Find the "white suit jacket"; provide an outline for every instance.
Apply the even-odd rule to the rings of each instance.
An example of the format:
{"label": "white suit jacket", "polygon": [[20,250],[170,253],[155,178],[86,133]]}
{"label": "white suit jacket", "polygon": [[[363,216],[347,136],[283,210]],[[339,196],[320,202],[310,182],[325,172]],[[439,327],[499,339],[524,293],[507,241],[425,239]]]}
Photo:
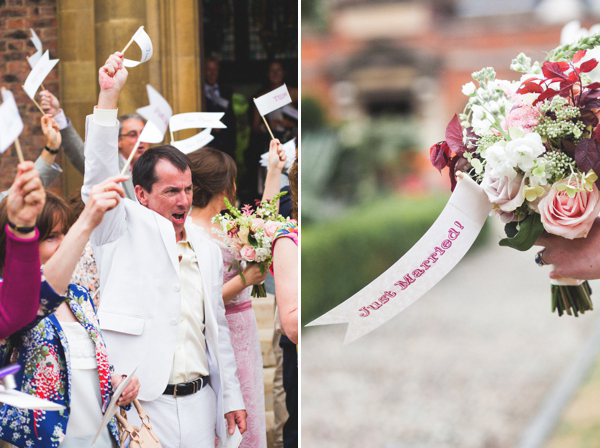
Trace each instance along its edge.
{"label": "white suit jacket", "polygon": [[[173,361],[180,311],[181,291],[175,233],[172,223],[164,217],[132,200],[123,199],[115,210],[107,212],[102,222],[93,232],[91,240],[99,269],[101,297],[98,315],[103,335],[107,344],[109,359],[118,373],[128,373],[139,363],[136,373],[141,385],[138,399],[149,401],[159,398],[167,385]],[[245,409],[236,372],[236,366],[222,299],[223,265],[221,251],[202,230],[188,221],[185,225],[186,234],[195,249],[203,281],[205,314],[205,333],[211,385],[217,397],[217,422],[224,422],[223,415],[231,410]],[[86,202],[91,187],[112,175],[118,174],[118,122],[113,126],[101,126],[88,115],[86,123],[85,169],[83,195]],[[224,425],[217,423],[217,435],[223,437]]]}

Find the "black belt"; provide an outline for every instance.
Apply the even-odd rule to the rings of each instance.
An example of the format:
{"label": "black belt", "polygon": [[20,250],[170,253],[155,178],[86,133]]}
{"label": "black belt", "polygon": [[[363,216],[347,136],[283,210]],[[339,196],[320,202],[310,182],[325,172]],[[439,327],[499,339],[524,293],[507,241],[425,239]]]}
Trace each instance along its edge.
{"label": "black belt", "polygon": [[191,395],[197,392],[203,388],[206,383],[202,377],[197,379],[190,382],[184,383],[174,384],[168,384],[163,394],[169,395],[173,395],[174,397]]}

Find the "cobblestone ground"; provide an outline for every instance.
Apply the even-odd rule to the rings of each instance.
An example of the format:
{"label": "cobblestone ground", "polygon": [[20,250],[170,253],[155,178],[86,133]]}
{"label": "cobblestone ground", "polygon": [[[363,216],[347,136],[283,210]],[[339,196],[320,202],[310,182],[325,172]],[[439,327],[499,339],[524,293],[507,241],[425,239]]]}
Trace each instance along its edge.
{"label": "cobblestone ground", "polygon": [[[513,446],[538,410],[545,396],[577,353],[600,316],[600,310],[576,318],[551,314],[547,268],[540,269],[532,262],[537,248],[524,253],[496,245],[502,231],[499,227],[494,229],[487,247],[467,256],[445,279],[417,302],[383,326],[346,347],[342,346],[345,329],[344,325],[305,328],[302,335],[302,448],[354,447],[411,448],[501,448]],[[600,283],[592,283],[596,302],[600,308]]]}

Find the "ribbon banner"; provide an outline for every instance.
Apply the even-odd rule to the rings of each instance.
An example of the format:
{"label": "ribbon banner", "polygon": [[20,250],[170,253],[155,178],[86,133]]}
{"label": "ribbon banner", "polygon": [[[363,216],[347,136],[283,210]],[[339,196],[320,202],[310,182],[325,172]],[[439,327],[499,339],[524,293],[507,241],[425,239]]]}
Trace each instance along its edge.
{"label": "ribbon banner", "polygon": [[200,129],[213,128],[226,128],[226,125],[219,120],[224,116],[224,112],[192,112],[190,113],[183,113],[171,116],[169,123],[169,127],[172,132],[174,132],[185,129],[192,129],[196,128]]}
{"label": "ribbon banner", "polygon": [[139,61],[130,60],[125,58],[123,61],[123,65],[128,68],[135,67],[147,61],[152,57],[153,53],[153,48],[151,39],[145,31],[143,26],[141,26],[132,37],[132,40],[136,42],[140,48],[142,53],[141,60]]}
{"label": "ribbon banner", "polygon": [[30,29],[32,35],[31,40],[33,44],[37,51],[31,56],[27,58],[29,65],[33,69],[37,63],[41,59],[43,52],[42,42],[41,41],[33,29]]}
{"label": "ribbon banner", "polygon": [[411,305],[447,275],[464,256],[480,232],[487,217],[492,209],[492,205],[479,185],[466,175],[459,181],[449,201],[436,221],[417,243],[402,257],[379,277],[354,295],[327,313],[308,324],[309,326],[342,323],[349,323],[344,344],[354,341],[378,327]]}
{"label": "ribbon banner", "polygon": [[211,128],[208,128],[203,131],[193,136],[183,140],[177,141],[173,141],[170,143],[186,155],[197,150],[207,145],[215,138],[211,134]]}
{"label": "ribbon banner", "polygon": [[33,68],[26,80],[23,86],[23,88],[30,98],[33,100],[38,89],[50,72],[59,61],[59,59],[54,60],[50,60],[49,50],[46,50],[40,59]]}
{"label": "ribbon banner", "polygon": [[18,110],[17,104],[11,91],[2,88],[1,94],[3,103],[0,106],[0,153],[4,153],[20,135],[23,129],[23,123]]}
{"label": "ribbon banner", "polygon": [[[296,139],[294,138],[287,142],[282,145],[284,151],[286,156],[286,162],[284,167],[284,171],[289,171],[289,170],[294,162],[296,155]],[[261,155],[260,161],[261,165],[268,168],[268,159],[269,151]]]}
{"label": "ribbon banner", "polygon": [[269,92],[266,94],[254,99],[255,104],[261,116],[263,116],[292,102],[292,100],[285,84],[282,85],[282,86]]}
{"label": "ribbon banner", "polygon": [[168,103],[153,87],[148,84],[147,89],[150,105],[137,109],[137,113],[147,120],[146,124],[140,135],[138,140],[142,142],[155,143],[159,143],[163,141],[172,113],[172,109]]}

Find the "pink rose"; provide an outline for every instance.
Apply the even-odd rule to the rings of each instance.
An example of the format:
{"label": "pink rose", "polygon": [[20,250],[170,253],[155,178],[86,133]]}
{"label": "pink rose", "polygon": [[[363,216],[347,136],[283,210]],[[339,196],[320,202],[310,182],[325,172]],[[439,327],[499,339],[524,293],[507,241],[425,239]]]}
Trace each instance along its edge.
{"label": "pink rose", "polygon": [[245,246],[241,249],[240,254],[244,260],[249,261],[255,261],[256,254],[255,249],[251,246]]}
{"label": "pink rose", "polygon": [[481,186],[491,202],[497,205],[500,210],[504,212],[512,212],[523,204],[525,198],[523,192],[524,182],[524,178],[520,173],[512,179],[505,176],[498,179],[494,178],[486,170]]}
{"label": "pink rose", "polygon": [[[586,237],[595,219],[598,215],[600,211],[600,193],[594,183],[591,192],[586,191],[581,192],[577,192],[572,199],[568,196],[566,191],[557,191],[556,186],[560,184],[569,184],[568,179],[563,179],[552,186],[550,191],[547,196],[540,200],[538,207],[542,223],[546,231],[552,234],[558,235],[568,239]],[[581,187],[574,179],[570,184],[576,187]]]}
{"label": "pink rose", "polygon": [[281,225],[282,223],[275,221],[268,221],[265,225],[264,229],[268,237],[272,238]]}
{"label": "pink rose", "polygon": [[262,218],[254,218],[252,221],[252,228],[255,229],[264,228],[265,222]]}

